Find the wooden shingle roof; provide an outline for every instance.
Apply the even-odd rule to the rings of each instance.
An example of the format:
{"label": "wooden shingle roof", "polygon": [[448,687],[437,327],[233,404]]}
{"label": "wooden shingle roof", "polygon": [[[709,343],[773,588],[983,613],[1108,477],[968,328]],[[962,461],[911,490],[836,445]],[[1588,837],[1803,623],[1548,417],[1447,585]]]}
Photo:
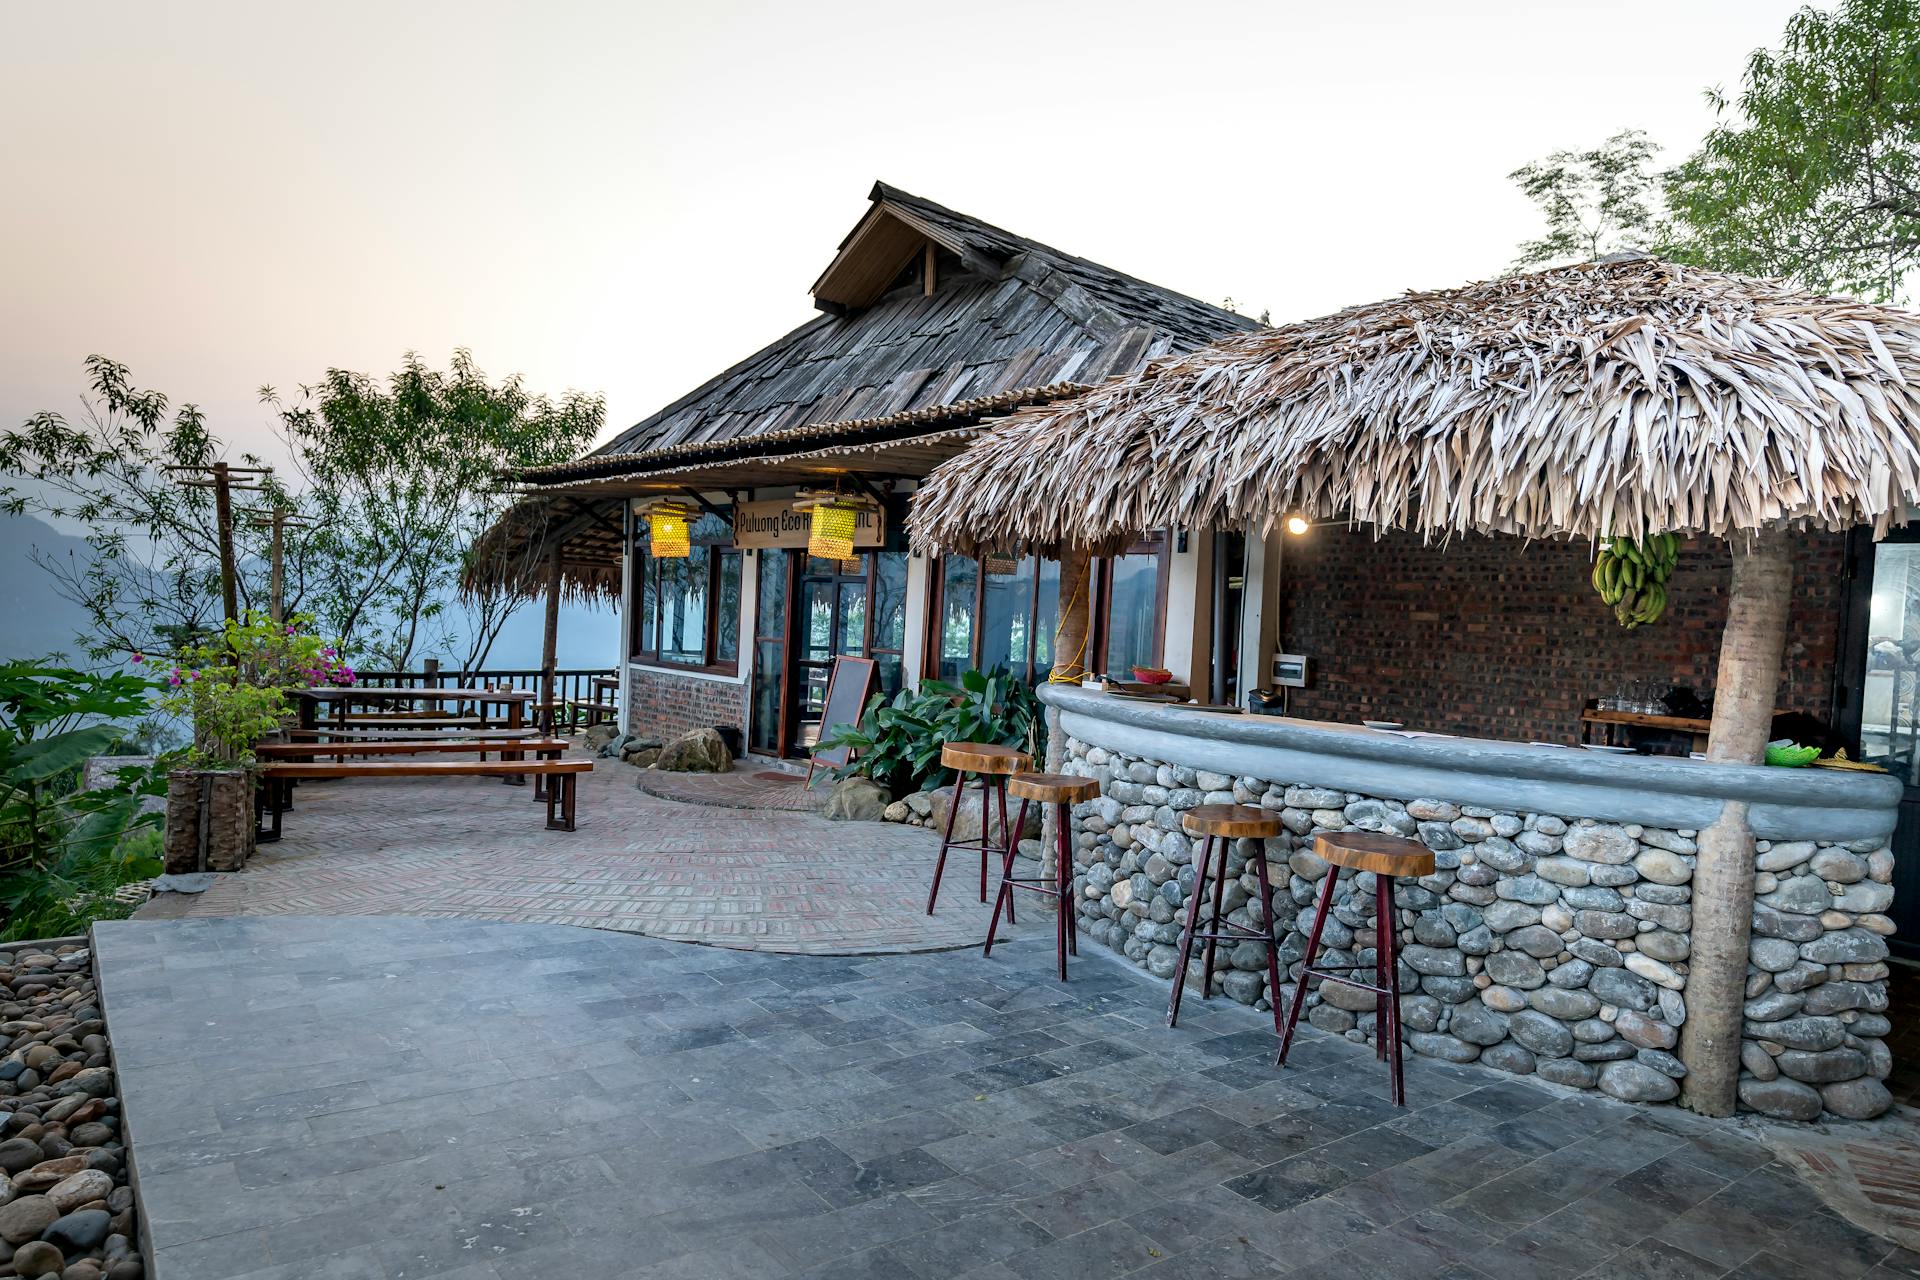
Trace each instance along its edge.
{"label": "wooden shingle roof", "polygon": [[[810,425],[889,417],[1064,382],[1092,384],[1158,357],[1183,352],[1256,324],[1244,317],[1067,254],[878,182],[870,193],[871,207],[813,290],[823,313],[629,429],[588,456],[597,462],[615,455],[651,454],[665,447],[782,433]],[[888,289],[929,250],[939,262],[933,293],[924,292],[919,276]]]}

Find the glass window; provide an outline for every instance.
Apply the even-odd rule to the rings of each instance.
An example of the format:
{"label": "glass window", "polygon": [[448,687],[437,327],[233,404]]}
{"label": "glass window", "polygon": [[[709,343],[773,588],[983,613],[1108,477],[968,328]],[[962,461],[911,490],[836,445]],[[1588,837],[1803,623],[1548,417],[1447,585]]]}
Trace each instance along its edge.
{"label": "glass window", "polygon": [[991,558],[985,560],[980,624],[981,632],[979,666],[983,671],[1002,666],[1024,679],[1028,668],[1034,620],[1033,601],[1035,561],[1032,556],[1020,560]]}
{"label": "glass window", "polygon": [[759,596],[758,595],[756,630],[758,635],[768,637],[784,637],[788,574],[785,550],[765,549],[756,553]]}
{"label": "glass window", "polygon": [[872,644],[875,649],[899,650],[904,648],[906,629],[906,609],[907,555],[900,552],[879,552],[872,556],[875,572],[875,596]]}
{"label": "glass window", "polygon": [[1875,547],[1861,722],[1861,759],[1881,765],[1899,776],[1910,786],[1920,783],[1920,668],[1911,657],[1920,647],[1920,544],[1884,542]]}
{"label": "glass window", "polygon": [[741,556],[737,550],[721,550],[716,552],[718,585],[715,621],[716,628],[715,659],[718,663],[736,662],[739,654],[739,626],[741,599]]}
{"label": "glass window", "polygon": [[867,582],[863,581],[839,582],[839,630],[834,651],[839,654],[858,656],[863,654],[866,643],[866,620]]}
{"label": "glass window", "polygon": [[973,665],[972,661],[977,565],[971,558],[950,555],[942,560],[941,637],[939,653],[939,674],[942,679],[953,680]]}
{"label": "glass window", "polygon": [[1158,599],[1162,558],[1158,552],[1131,552],[1113,557],[1111,569],[1106,665],[1110,672],[1124,676],[1132,666],[1155,666],[1159,635]]}
{"label": "glass window", "polygon": [[[1053,640],[1059,624],[1060,594],[1060,566],[1058,560],[1044,559],[1039,561],[1036,605],[1034,617],[1034,674],[1036,679],[1044,676],[1054,665]],[[1081,599],[1076,606],[1084,610],[1085,602]]]}
{"label": "glass window", "polygon": [[706,665],[707,617],[711,548],[695,544],[687,557],[657,560],[660,570],[660,657],[662,661],[692,665]]}
{"label": "glass window", "polygon": [[731,528],[725,520],[709,513],[692,523],[689,556],[662,559],[651,556],[643,525],[635,544],[634,583],[636,598],[632,652],[637,659],[697,667],[737,666],[740,651],[741,555],[731,547]]}

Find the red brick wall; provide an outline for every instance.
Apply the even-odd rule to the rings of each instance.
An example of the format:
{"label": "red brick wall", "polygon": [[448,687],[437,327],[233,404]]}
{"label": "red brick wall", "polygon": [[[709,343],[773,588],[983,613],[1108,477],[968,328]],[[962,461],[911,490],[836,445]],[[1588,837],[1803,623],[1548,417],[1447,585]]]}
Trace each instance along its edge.
{"label": "red brick wall", "polygon": [[[1711,690],[1726,607],[1729,556],[1724,544],[1688,543],[1669,584],[1670,606],[1659,622],[1630,631],[1620,627],[1589,585],[1591,546],[1475,536],[1427,547],[1416,536],[1328,528],[1286,541],[1281,649],[1312,657],[1311,688],[1293,691],[1291,710],[1298,716],[1348,721],[1363,718],[1399,720],[1419,729],[1519,740],[1575,741],[1584,700],[1613,693],[1624,682],[1652,679]],[[1779,708],[1827,715],[1844,600],[1844,536],[1808,533],[1796,550],[1795,597]]]}
{"label": "red brick wall", "polygon": [[626,680],[627,706],[633,709],[629,723],[633,732],[664,741],[693,729],[729,726],[745,731],[748,684],[696,678],[673,672],[629,665]]}

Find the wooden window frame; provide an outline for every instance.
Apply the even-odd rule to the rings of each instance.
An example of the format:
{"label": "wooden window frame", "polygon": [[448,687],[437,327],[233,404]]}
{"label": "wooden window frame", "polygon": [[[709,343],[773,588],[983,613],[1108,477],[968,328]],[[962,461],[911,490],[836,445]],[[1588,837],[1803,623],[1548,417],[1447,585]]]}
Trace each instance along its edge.
{"label": "wooden window frame", "polygon": [[[940,556],[933,560],[930,571],[929,604],[923,652],[931,664],[931,674],[938,679],[942,655],[943,624],[946,589],[944,568],[948,557]],[[1031,622],[1024,664],[1024,678],[1027,684],[1035,684],[1045,674],[1038,669],[1036,657],[1039,627],[1055,627],[1057,616],[1053,618],[1041,618],[1039,606],[1042,578],[1038,565],[1050,559],[1031,551],[1023,551],[1016,559],[1021,562],[1028,558],[1036,559],[1036,569],[1029,587],[1027,607]],[[981,623],[984,613],[987,572],[984,559],[975,559],[976,570],[972,596],[972,617],[968,661],[973,669],[980,669],[984,638]],[[1058,588],[1064,597],[1069,587],[1062,580]],[[1019,669],[1010,674],[1021,675]]]}
{"label": "wooden window frame", "polygon": [[[1157,558],[1155,601],[1155,614],[1161,621],[1161,627],[1154,633],[1150,661],[1157,666],[1163,662],[1173,540],[1168,531],[1159,530],[1139,537],[1123,549],[1122,555],[1155,554]],[[1107,672],[1109,668],[1108,648],[1111,635],[1112,580],[1115,556],[1098,557],[1090,575],[1095,587],[1095,610],[1092,620],[1094,634],[1088,650],[1097,660],[1088,667],[1092,672]]]}
{"label": "wooden window frame", "polygon": [[[638,634],[644,614],[644,599],[649,573],[657,584],[658,562],[637,539],[634,546],[635,566],[632,603],[627,630],[628,663],[658,671],[740,677],[743,658],[758,640],[735,634],[735,654],[730,660],[718,657],[721,587],[724,564],[731,557],[740,583],[741,601],[745,600],[745,559],[742,550],[726,542],[709,539],[700,542],[708,551],[703,663],[685,663],[661,658],[659,646],[660,616],[654,619],[653,648],[642,647]],[[655,606],[658,613],[660,601],[656,585]]]}

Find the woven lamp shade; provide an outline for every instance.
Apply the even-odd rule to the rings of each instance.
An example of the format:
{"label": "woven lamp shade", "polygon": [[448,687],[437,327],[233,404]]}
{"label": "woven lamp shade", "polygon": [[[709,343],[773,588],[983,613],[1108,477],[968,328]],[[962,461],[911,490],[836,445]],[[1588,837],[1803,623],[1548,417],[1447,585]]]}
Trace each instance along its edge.
{"label": "woven lamp shade", "polygon": [[647,516],[650,527],[650,554],[656,558],[687,558],[690,554],[690,533],[687,513],[680,508],[662,507],[650,511]]}
{"label": "woven lamp shade", "polygon": [[812,508],[810,534],[808,548],[810,554],[824,559],[847,560],[854,558],[854,539],[859,508],[851,504],[835,502],[823,502]]}

